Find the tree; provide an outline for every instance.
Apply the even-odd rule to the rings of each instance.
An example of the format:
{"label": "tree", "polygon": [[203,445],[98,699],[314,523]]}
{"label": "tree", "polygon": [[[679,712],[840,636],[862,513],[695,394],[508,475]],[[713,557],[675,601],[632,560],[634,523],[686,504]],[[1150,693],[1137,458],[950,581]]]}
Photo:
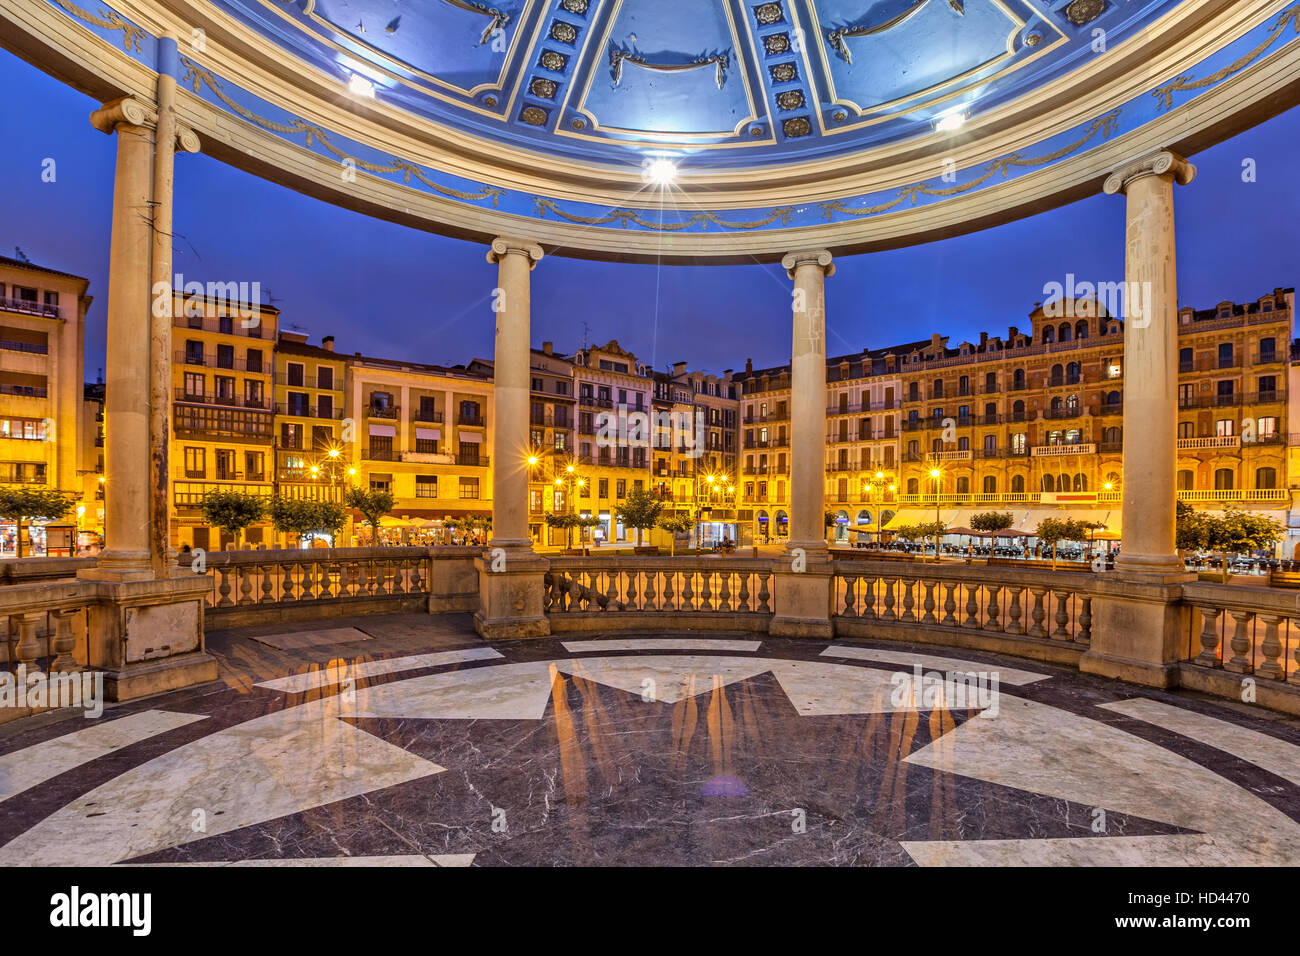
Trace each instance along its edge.
{"label": "tree", "polygon": [[828,510],[824,512],[824,533],[829,545],[831,539],[831,530],[836,524],[837,520],[837,516],[835,512]]}
{"label": "tree", "polygon": [[1035,534],[1041,543],[1052,547],[1053,570],[1057,563],[1057,547],[1060,541],[1087,541],[1091,530],[1095,529],[1099,525],[1068,518],[1047,518],[1039,522]]}
{"label": "tree", "polygon": [[219,528],[234,537],[234,548],[238,549],[242,533],[251,525],[263,519],[266,513],[266,501],[262,497],[237,491],[212,491],[205,495],[201,502],[202,515],[208,525]]}
{"label": "tree", "polygon": [[675,542],[677,534],[690,534],[694,527],[694,521],[687,512],[674,512],[659,517],[657,526],[671,534],[671,548],[670,553],[675,557]]}
{"label": "tree", "polygon": [[890,530],[898,538],[914,542],[920,542],[924,545],[927,538],[934,537],[936,546],[936,561],[938,560],[939,540],[946,527],[942,521],[925,521],[916,523],[899,525],[891,524]]}
{"label": "tree", "polygon": [[970,522],[971,529],[979,532],[991,533],[1008,529],[1014,522],[1013,514],[1009,512],[986,512],[972,515]]}
{"label": "tree", "polygon": [[336,536],[347,520],[345,508],[336,502],[291,498],[277,496],[271,500],[269,512],[273,525],[277,531],[287,534],[297,534],[301,539],[325,535]]}
{"label": "tree", "polygon": [[369,490],[354,486],[346,490],[344,501],[347,506],[360,512],[371,528],[373,542],[377,545],[381,544],[378,532],[382,516],[391,511],[395,503],[395,496],[389,491],[370,489]]}
{"label": "tree", "polygon": [[1274,519],[1228,506],[1221,515],[1198,512],[1189,507],[1179,509],[1176,527],[1176,543],[1179,549],[1217,552],[1221,558],[1223,582],[1229,581],[1228,556],[1273,548],[1277,542],[1286,536],[1282,524]]}
{"label": "tree", "polygon": [[617,508],[616,516],[623,524],[636,530],[636,545],[640,547],[642,531],[655,527],[663,508],[663,503],[648,491],[634,488]]}
{"label": "tree", "polygon": [[22,528],[34,519],[50,521],[65,517],[74,507],[72,498],[60,492],[44,489],[23,487],[0,487],[0,517],[15,522],[17,530],[16,557],[22,558]]}

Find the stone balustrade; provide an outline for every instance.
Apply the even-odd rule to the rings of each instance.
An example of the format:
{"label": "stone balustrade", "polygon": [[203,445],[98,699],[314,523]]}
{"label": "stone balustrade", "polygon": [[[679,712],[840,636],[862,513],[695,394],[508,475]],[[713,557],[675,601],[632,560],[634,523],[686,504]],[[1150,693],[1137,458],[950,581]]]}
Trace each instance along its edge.
{"label": "stone balustrade", "polygon": [[1190,608],[1187,642],[1181,650],[1180,684],[1241,700],[1253,693],[1261,704],[1278,707],[1280,697],[1293,698],[1285,687],[1300,687],[1300,596],[1291,590],[1200,582],[1183,585],[1183,600]]}
{"label": "stone balustrade", "polygon": [[[87,615],[90,607],[98,599],[95,585],[69,579],[0,587],[0,618],[6,622],[4,640],[0,642],[0,659],[11,674],[24,673],[29,680],[37,674],[65,673],[83,670],[87,665]],[[32,709],[21,704],[17,706],[0,706],[0,723],[33,713]]]}
{"label": "stone balustrade", "polygon": [[1032,569],[854,560],[836,560],[832,598],[836,635],[902,639],[976,647],[1073,664],[1092,641],[1092,578],[1069,572]]}
{"label": "stone balustrade", "polygon": [[764,631],[775,609],[772,561],[714,557],[684,558],[551,558],[545,578],[545,609],[552,631],[671,626]]}

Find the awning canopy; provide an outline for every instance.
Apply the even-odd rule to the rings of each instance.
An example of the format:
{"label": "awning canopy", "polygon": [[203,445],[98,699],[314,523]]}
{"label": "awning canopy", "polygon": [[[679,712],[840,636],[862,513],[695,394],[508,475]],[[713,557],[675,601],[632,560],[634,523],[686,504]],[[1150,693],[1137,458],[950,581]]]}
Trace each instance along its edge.
{"label": "awning canopy", "polygon": [[[904,508],[895,513],[884,526],[885,531],[903,525],[934,521],[936,516],[935,509],[922,509]],[[951,524],[958,513],[958,509],[940,509],[938,519],[946,525]]]}
{"label": "awning canopy", "polygon": [[369,434],[372,436],[377,436],[396,437],[396,427],[392,425],[377,423],[369,423]]}
{"label": "awning canopy", "polygon": [[422,440],[439,440],[441,437],[441,430],[436,428],[426,428],[416,427],[416,438]]}
{"label": "awning canopy", "polygon": [[458,436],[459,442],[472,443],[482,443],[482,435],[472,432],[467,432],[461,431]]}

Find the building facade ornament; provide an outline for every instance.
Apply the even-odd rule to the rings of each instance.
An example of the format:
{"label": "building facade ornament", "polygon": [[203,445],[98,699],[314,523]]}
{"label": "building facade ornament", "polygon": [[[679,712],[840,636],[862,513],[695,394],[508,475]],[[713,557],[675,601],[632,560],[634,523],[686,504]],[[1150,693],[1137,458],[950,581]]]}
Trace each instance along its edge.
{"label": "building facade ornament", "polygon": [[786,270],[789,277],[794,279],[796,271],[800,266],[811,265],[821,266],[825,277],[832,277],[835,273],[832,253],[822,248],[821,250],[807,250],[788,253],[782,258],[782,267]]}
{"label": "building facade ornament", "polygon": [[528,259],[530,269],[535,268],[536,264],[544,257],[544,251],[540,245],[525,239],[514,237],[497,237],[492,241],[486,259],[493,264],[499,264],[504,256],[513,254],[523,256]]}
{"label": "building facade ornament", "polygon": [[139,127],[151,127],[156,124],[158,118],[157,113],[153,106],[130,96],[126,96],[104,103],[102,107],[90,114],[91,126],[104,133],[113,133],[117,126],[122,124]]}

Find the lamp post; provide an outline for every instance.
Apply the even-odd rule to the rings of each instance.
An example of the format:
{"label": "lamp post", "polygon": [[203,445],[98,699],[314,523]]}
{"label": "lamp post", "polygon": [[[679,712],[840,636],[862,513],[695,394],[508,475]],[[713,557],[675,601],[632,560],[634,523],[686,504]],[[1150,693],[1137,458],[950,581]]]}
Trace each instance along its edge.
{"label": "lamp post", "polygon": [[[941,523],[940,512],[940,502],[942,471],[936,467],[931,469],[930,474],[935,484],[935,498],[936,526]],[[939,540],[940,536],[937,527],[935,536],[936,552],[935,563],[939,563],[940,559],[939,549]]]}
{"label": "lamp post", "polygon": [[881,512],[887,488],[888,493],[892,494],[896,492],[896,486],[883,471],[877,471],[873,478],[868,479],[866,487],[868,500],[872,502],[878,528],[877,535],[878,544],[883,544],[883,523],[881,519]]}

